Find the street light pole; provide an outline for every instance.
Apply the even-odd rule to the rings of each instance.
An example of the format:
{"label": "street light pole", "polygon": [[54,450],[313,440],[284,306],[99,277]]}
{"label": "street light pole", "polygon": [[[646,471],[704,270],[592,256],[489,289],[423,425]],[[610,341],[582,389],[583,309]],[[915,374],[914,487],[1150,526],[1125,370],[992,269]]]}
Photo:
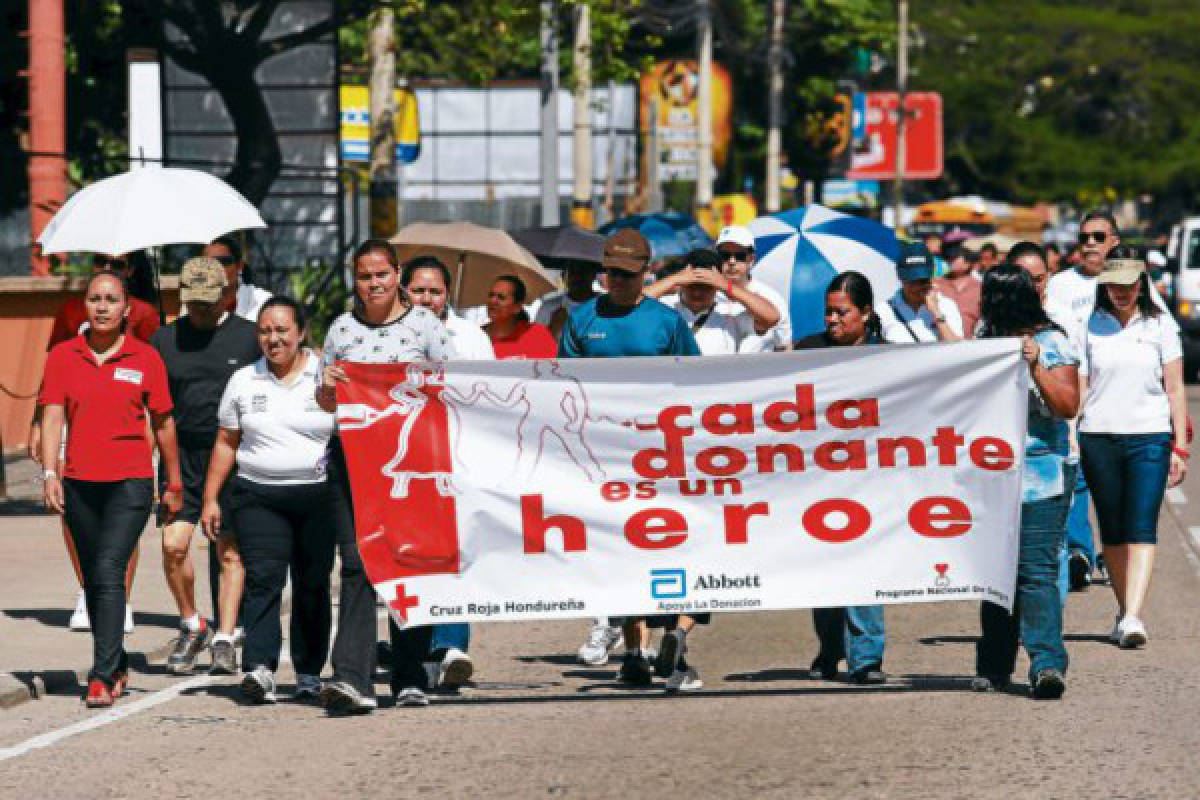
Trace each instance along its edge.
{"label": "street light pole", "polygon": [[590,7],[585,3],[580,3],[576,8],[576,18],[573,60],[575,82],[574,95],[573,155],[574,189],[571,215],[574,222],[582,227],[589,228],[594,227],[594,215],[592,207],[593,177],[593,160],[591,92],[591,52]]}
{"label": "street light pole", "polygon": [[558,186],[558,52],[555,25],[555,0],[542,0],[540,5],[541,17],[541,49],[542,55],[541,78],[540,184],[541,188],[541,226],[555,226],[560,224]]}
{"label": "street light pole", "polygon": [[897,48],[897,96],[898,100],[896,130],[896,168],[894,184],[894,208],[895,217],[894,226],[897,231],[902,230],[903,196],[907,118],[906,105],[906,96],[908,65],[908,0],[897,0],[898,31]]}
{"label": "street light pole", "polygon": [[710,0],[697,0],[698,97],[697,108],[698,145],[697,152],[697,177],[695,197],[695,215],[701,227],[709,230],[712,226],[712,173],[713,151],[712,112],[712,49],[713,45]]}
{"label": "street light pole", "polygon": [[766,146],[765,206],[768,213],[778,212],[781,206],[780,189],[782,105],[783,76],[782,72],[783,50],[783,25],[786,12],[786,0],[772,0],[771,7],[772,11],[768,60],[769,79],[768,84],[768,105],[769,123]]}

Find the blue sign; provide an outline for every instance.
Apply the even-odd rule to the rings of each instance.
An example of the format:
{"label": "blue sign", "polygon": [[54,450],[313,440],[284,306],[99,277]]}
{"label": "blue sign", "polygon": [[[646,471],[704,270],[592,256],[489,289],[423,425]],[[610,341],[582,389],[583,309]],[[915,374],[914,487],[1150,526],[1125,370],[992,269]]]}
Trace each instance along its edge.
{"label": "blue sign", "polygon": [[656,599],[676,599],[685,597],[687,593],[686,571],[682,569],[656,569],[650,571],[651,580],[650,584],[651,596]]}

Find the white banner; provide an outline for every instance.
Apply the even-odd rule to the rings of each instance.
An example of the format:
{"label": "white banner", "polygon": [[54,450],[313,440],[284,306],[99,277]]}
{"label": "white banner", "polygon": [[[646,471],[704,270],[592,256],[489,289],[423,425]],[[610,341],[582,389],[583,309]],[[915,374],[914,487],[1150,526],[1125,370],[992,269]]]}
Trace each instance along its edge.
{"label": "white banner", "polygon": [[940,345],[844,348],[754,356],[481,362],[346,367],[352,381],[339,389],[339,422],[352,480],[360,549],[373,582],[400,619],[412,623],[780,609],[948,600],[989,600],[1010,608],[1015,579],[1028,380],[1014,339]]}

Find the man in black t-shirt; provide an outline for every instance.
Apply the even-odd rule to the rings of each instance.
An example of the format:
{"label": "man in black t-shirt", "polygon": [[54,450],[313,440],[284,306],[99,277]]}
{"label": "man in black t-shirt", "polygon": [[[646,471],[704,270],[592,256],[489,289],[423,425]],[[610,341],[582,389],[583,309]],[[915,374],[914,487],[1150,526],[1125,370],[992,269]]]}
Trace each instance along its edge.
{"label": "man in black t-shirt", "polygon": [[[167,660],[168,672],[185,675],[194,669],[196,658],[209,642],[211,629],[196,608],[194,569],[190,553],[191,540],[203,506],[201,500],[210,457],[217,432],[217,408],[226,384],[234,372],[262,357],[255,324],[226,311],[232,292],[221,264],[213,258],[199,257],[185,263],[180,281],[180,298],[188,313],[155,333],[150,341],[165,361],[174,410],[182,477],[183,509],[162,531],[163,561],[167,582],[180,611],[181,634]],[[220,624],[212,645],[212,673],[233,674],[237,667],[235,648],[236,627],[245,574],[231,527],[217,532],[204,532],[217,543],[217,558],[209,558],[209,573],[214,613]],[[222,505],[227,505],[227,494],[222,492]],[[222,517],[232,520],[228,508]]]}

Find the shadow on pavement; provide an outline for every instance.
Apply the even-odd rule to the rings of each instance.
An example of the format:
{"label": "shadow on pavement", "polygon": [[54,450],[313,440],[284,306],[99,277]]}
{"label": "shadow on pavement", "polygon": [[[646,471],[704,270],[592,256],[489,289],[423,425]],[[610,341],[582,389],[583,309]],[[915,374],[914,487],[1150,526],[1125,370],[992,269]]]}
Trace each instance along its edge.
{"label": "shadow on pavement", "polygon": [[544,655],[518,655],[513,657],[515,661],[526,663],[541,663],[566,666],[567,665],[574,665],[579,663],[578,656],[571,654],[548,654]]}
{"label": "shadow on pavement", "polygon": [[[24,620],[33,619],[49,627],[66,629],[73,609],[42,608],[40,609],[3,609],[4,615],[13,619]],[[147,626],[164,628],[173,631],[177,630],[179,625],[179,615],[150,612],[144,612],[134,611],[134,618],[135,626]]]}
{"label": "shadow on pavement", "polygon": [[53,515],[45,507],[41,499],[25,498],[13,498],[0,501],[0,517],[27,516],[46,516]]}

